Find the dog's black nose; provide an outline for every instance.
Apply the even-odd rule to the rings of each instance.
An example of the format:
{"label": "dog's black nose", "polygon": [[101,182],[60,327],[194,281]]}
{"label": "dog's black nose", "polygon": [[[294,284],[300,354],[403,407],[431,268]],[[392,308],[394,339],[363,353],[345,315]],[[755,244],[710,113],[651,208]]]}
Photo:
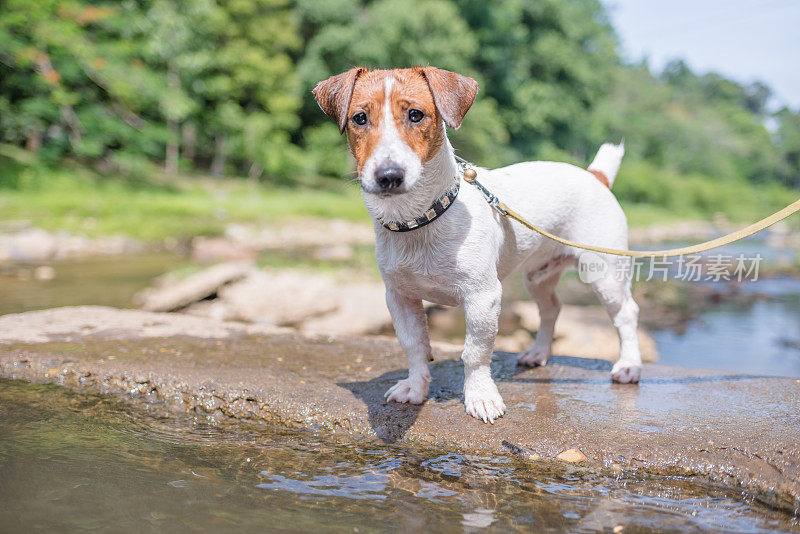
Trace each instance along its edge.
{"label": "dog's black nose", "polygon": [[378,168],[375,172],[375,180],[380,187],[385,190],[391,189],[400,186],[404,178],[404,171],[399,167],[390,165],[386,165]]}

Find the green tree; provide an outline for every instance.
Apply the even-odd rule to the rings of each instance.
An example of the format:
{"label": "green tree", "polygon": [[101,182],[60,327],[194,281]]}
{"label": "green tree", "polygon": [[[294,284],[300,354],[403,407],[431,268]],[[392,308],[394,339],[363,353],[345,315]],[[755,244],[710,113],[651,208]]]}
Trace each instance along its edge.
{"label": "green tree", "polygon": [[474,33],[480,48],[474,63],[485,79],[483,97],[489,96],[498,103],[499,118],[511,134],[510,142],[519,157],[529,158],[566,151],[580,158],[587,157],[589,146],[586,131],[593,108],[611,86],[609,75],[618,62],[615,52],[615,38],[599,0],[559,0],[492,2],[466,0],[457,4]]}
{"label": "green tree", "polygon": [[[452,1],[443,0],[416,0],[400,3],[390,0],[363,3],[356,0],[338,0],[320,10],[320,4],[307,0],[299,0],[297,9],[307,41],[297,64],[303,84],[309,90],[318,81],[357,65],[373,68],[390,68],[417,65],[433,65],[474,77],[484,86],[482,74],[472,65],[481,45]],[[503,122],[497,120],[497,103],[489,96],[482,93],[458,132],[453,133],[454,143],[465,157],[472,158],[484,164],[503,163],[508,134]],[[324,119],[312,99],[307,97],[303,111],[305,127],[303,133],[307,148],[309,140],[326,143],[322,153],[328,154],[335,145],[341,146],[335,126]],[[325,158],[308,161],[318,173],[333,170]],[[336,160],[341,174],[350,165],[346,160]]]}
{"label": "green tree", "polygon": [[682,62],[673,62],[658,78],[644,65],[616,69],[612,77],[614,87],[596,108],[593,118],[592,135],[597,145],[605,136],[614,139],[625,138],[628,156],[649,161],[660,167],[680,173],[699,173],[721,180],[749,179],[755,181],[775,180],[777,153],[765,124],[765,96],[739,85],[716,74],[696,75]]}
{"label": "green tree", "polygon": [[782,183],[791,187],[800,188],[800,111],[793,111],[785,107],[775,114],[778,124],[776,135],[776,142],[780,159],[780,166],[778,172]]}
{"label": "green tree", "polygon": [[295,183],[317,176],[344,176],[353,168],[337,128],[320,113],[309,91],[317,81],[356,65],[379,68],[432,64],[474,77],[481,84],[478,98],[460,130],[450,133],[460,155],[489,167],[535,157],[585,163],[602,141],[625,138],[629,156],[644,168],[660,168],[670,175],[800,185],[800,127],[797,111],[769,112],[770,89],[762,83],[742,84],[716,73],[698,74],[679,59],[656,74],[645,64],[625,65],[618,59],[615,34],[600,0],[510,0],[502,3],[471,0],[155,0],[7,0],[0,4],[0,142],[22,146],[52,164],[68,157],[110,172],[131,172],[161,163],[172,174],[181,167]]}
{"label": "green tree", "polygon": [[161,128],[137,114],[148,107],[148,93],[143,87],[150,78],[149,73],[134,61],[140,42],[137,34],[128,30],[140,14],[111,5],[92,5],[76,0],[47,0],[33,3],[22,0],[12,0],[3,4],[0,22],[0,108],[3,112],[0,121],[0,134],[4,140],[23,144],[47,160],[55,161],[67,154],[98,162],[109,168],[124,167],[129,155],[152,156]]}
{"label": "green tree", "polygon": [[213,154],[210,166],[213,174],[222,174],[232,159],[234,171],[245,171],[253,178],[259,177],[264,171],[273,176],[287,175],[301,156],[291,141],[291,132],[300,127],[297,112],[301,103],[300,89],[290,52],[300,46],[300,40],[289,3],[284,0],[219,0],[214,6],[214,20],[206,28],[210,35],[204,37],[199,58],[196,51],[193,61],[197,71],[189,71],[185,81],[194,102],[199,104],[190,118],[192,128],[199,131],[198,140],[203,152]]}
{"label": "green tree", "polygon": [[179,171],[181,125],[192,113],[196,113],[200,104],[193,96],[188,88],[211,63],[211,48],[221,14],[218,10],[216,4],[209,0],[199,0],[188,2],[177,0],[154,0],[145,13],[143,19],[147,42],[144,52],[148,67],[163,76],[162,89],[157,95],[158,110],[166,124],[168,134],[164,161],[167,173],[175,174]]}

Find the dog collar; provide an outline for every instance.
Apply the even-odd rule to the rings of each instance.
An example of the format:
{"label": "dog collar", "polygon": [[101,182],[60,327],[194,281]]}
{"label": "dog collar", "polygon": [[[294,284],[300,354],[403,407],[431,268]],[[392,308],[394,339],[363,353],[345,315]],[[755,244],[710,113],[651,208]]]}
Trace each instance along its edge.
{"label": "dog collar", "polygon": [[458,194],[460,187],[460,180],[457,180],[452,188],[438,198],[422,216],[406,221],[392,221],[390,222],[378,221],[387,229],[394,232],[407,232],[417,229],[430,223],[440,216],[452,205]]}

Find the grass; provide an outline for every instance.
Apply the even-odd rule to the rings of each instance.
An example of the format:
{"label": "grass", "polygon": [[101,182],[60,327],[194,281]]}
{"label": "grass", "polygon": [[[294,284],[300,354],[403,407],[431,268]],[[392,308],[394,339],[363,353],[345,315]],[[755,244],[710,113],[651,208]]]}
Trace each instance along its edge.
{"label": "grass", "polygon": [[230,222],[268,224],[285,218],[302,217],[321,217],[368,221],[359,192],[355,187],[332,183],[320,188],[272,188],[238,179],[217,179],[206,177],[181,177],[167,181],[160,177],[147,181],[102,176],[83,167],[67,166],[56,169],[12,161],[0,150],[0,219],[5,220],[25,220],[47,230],[63,230],[91,235],[123,234],[147,241],[158,241],[170,237],[189,237],[199,235],[220,235]]}
{"label": "grass", "polygon": [[[358,191],[353,185],[330,180],[317,187],[275,188],[239,179],[220,179],[203,176],[168,178],[156,172],[146,179],[103,175],[76,164],[66,163],[56,168],[40,164],[28,153],[18,148],[0,144],[0,220],[25,220],[45,230],[76,232],[92,236],[122,234],[147,241],[160,241],[166,238],[221,235],[230,222],[269,224],[283,219],[303,217],[338,218],[370,222]],[[620,173],[615,189],[633,227],[684,220],[709,221],[719,212],[735,223],[750,223],[765,216],[797,199],[798,192],[772,185],[760,186],[739,182],[721,182],[698,176],[680,176],[632,162]]]}

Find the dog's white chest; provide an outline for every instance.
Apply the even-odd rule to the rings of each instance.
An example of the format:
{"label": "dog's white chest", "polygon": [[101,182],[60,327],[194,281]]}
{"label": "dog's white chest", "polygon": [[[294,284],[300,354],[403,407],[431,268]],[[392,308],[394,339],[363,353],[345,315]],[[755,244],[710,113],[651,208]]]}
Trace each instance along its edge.
{"label": "dog's white chest", "polygon": [[483,202],[474,210],[470,209],[465,201],[470,202],[471,191],[462,191],[458,200],[442,218],[423,228],[405,233],[391,233],[382,228],[376,228],[376,256],[384,281],[389,289],[393,289],[406,296],[448,306],[460,305],[464,296],[465,281],[472,279],[496,280],[496,275],[492,274],[496,267],[498,250],[496,244],[498,240],[495,234],[499,229],[491,218],[483,219],[488,212]]}
{"label": "dog's white chest", "polygon": [[458,306],[460,302],[454,280],[426,275],[404,273],[396,271],[390,274],[384,274],[384,283],[390,288],[405,296],[447,306]]}

